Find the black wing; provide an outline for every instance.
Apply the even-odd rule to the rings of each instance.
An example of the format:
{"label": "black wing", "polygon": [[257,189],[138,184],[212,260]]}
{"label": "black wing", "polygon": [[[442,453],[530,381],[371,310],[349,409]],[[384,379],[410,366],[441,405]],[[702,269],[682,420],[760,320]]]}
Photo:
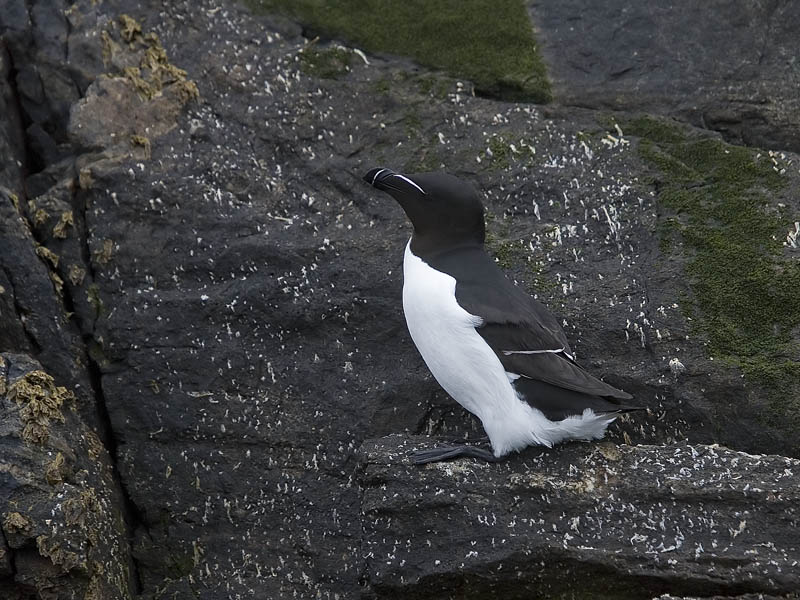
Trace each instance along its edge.
{"label": "black wing", "polygon": [[494,351],[507,371],[560,388],[594,396],[618,399],[631,399],[631,395],[605,383],[591,375],[575,362],[567,339],[557,320],[544,305],[510,282],[492,259],[481,247],[476,246],[456,250],[423,259],[434,268],[456,278],[456,300],[466,311],[483,319],[483,325],[476,330]]}

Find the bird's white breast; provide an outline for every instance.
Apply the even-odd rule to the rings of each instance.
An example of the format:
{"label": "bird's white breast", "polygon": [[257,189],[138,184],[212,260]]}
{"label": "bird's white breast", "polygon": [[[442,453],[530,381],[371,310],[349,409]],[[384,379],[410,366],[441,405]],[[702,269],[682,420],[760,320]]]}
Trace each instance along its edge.
{"label": "bird's white breast", "polygon": [[482,319],[464,310],[458,303],[455,295],[456,281],[452,276],[434,269],[412,253],[409,242],[405,250],[404,266],[403,307],[409,331],[414,342],[435,379],[461,405],[481,419],[491,439],[491,421],[504,420],[520,402],[500,361],[475,328],[481,325]]}
{"label": "bird's white breast", "polygon": [[[551,445],[567,438],[584,437],[601,437],[609,420],[603,418],[601,423],[595,425],[595,414],[586,414],[555,423],[550,421],[539,411],[521,400],[510,382],[519,376],[507,373],[497,356],[476,330],[482,323],[482,319],[464,310],[455,299],[456,281],[452,276],[434,269],[412,253],[410,241],[405,250],[404,265],[403,307],[410,335],[429,369],[439,384],[461,405],[480,419],[490,439],[495,455],[500,456],[531,444]],[[583,433],[588,424],[592,429]]]}

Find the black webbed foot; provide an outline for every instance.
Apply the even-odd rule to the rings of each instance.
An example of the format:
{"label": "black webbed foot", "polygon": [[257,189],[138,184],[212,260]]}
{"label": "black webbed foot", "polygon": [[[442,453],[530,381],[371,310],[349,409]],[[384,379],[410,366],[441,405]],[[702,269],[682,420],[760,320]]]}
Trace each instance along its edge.
{"label": "black webbed foot", "polygon": [[489,451],[484,449],[471,446],[446,446],[442,447],[416,451],[411,454],[412,463],[416,465],[420,465],[429,463],[449,460],[462,457],[469,457],[481,459],[490,462],[498,462],[502,459],[496,457]]}

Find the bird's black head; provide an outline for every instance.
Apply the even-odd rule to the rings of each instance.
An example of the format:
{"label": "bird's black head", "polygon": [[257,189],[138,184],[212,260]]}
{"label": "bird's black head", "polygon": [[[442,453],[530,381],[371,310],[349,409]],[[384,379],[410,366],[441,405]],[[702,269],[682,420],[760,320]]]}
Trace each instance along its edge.
{"label": "bird's black head", "polygon": [[465,244],[483,244],[485,235],[483,207],[478,192],[470,185],[454,176],[443,173],[425,173],[404,175],[385,168],[373,168],[364,176],[364,180],[378,189],[389,193],[402,207],[414,227],[414,247],[425,247],[431,250],[445,249]]}

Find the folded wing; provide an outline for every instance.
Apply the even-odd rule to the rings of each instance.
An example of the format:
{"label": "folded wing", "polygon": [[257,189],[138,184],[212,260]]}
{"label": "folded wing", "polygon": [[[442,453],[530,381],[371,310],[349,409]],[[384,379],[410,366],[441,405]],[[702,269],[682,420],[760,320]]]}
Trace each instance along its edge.
{"label": "folded wing", "polygon": [[[556,318],[539,302],[509,281],[490,257],[481,249],[467,253],[460,251],[458,261],[448,260],[447,256],[440,257],[435,267],[457,278],[456,297],[459,304],[468,312],[481,318],[484,322],[476,330],[495,352],[507,372],[567,390],[610,399],[627,400],[633,396],[594,377],[577,364],[565,335]],[[632,408],[620,406],[620,410]]]}

